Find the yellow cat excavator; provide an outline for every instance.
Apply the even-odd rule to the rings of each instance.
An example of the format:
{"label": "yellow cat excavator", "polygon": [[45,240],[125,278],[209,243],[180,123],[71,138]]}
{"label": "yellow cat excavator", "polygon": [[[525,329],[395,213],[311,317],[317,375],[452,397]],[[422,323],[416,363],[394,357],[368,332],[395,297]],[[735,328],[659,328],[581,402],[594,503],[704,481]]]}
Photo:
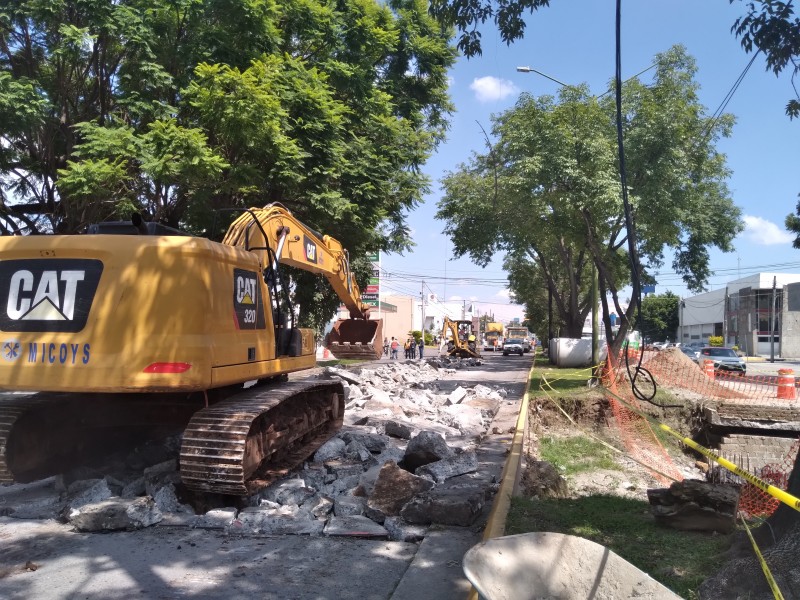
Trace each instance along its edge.
{"label": "yellow cat excavator", "polygon": [[382,322],[369,319],[369,307],[362,303],[347,254],[338,241],[309,229],[280,204],[248,209],[233,222],[221,244],[134,217],[131,221],[91,225],[87,234],[0,237],[0,429],[0,481],[30,482],[104,455],[133,440],[164,435],[183,429],[179,468],[184,484],[194,490],[236,495],[251,494],[309,456],[341,427],[344,409],[342,383],[334,381],[288,381],[288,374],[316,365],[314,331],[296,327],[296,315],[280,265],[290,265],[325,276],[350,312],[350,319],[335,326],[342,354],[381,357]]}

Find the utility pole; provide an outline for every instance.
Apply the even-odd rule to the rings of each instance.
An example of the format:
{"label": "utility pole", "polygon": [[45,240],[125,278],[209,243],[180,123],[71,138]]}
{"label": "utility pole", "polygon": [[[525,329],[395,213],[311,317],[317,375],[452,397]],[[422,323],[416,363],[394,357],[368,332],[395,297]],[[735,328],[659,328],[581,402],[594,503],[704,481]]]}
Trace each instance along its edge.
{"label": "utility pole", "polygon": [[421,284],[421,323],[422,339],[424,344],[425,334],[425,295],[424,288],[425,286],[424,281]]}
{"label": "utility pole", "polygon": [[729,300],[728,287],[726,283],[723,310],[723,346],[728,346],[728,331],[729,309]]}
{"label": "utility pole", "polygon": [[776,275],[773,278],[772,294],[770,310],[770,362],[774,363],[775,359],[774,342],[776,299]]}
{"label": "utility pole", "polygon": [[599,324],[598,301],[598,274],[596,264],[593,264],[592,273],[591,298],[592,304],[592,368],[596,369],[599,363]]}

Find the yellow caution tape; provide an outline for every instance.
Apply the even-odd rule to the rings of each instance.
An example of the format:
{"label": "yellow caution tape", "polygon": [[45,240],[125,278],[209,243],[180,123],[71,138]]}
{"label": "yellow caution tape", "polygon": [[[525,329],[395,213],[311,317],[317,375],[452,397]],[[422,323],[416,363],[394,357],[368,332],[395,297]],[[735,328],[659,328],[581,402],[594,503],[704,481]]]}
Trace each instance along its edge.
{"label": "yellow caution tape", "polygon": [[743,525],[759,561],[768,583],[776,600],[784,600],[784,598],[774,579],[768,566],[754,539],[745,519],[741,518],[740,519]]}
{"label": "yellow caution tape", "polygon": [[676,438],[686,445],[716,462],[723,467],[741,477],[771,496],[794,509],[800,511],[800,499],[791,494],[760,479],[712,451],[698,444],[692,440],[675,431],[668,426],[657,421],[653,418],[608,389],[604,388],[605,392],[621,402],[625,407]]}

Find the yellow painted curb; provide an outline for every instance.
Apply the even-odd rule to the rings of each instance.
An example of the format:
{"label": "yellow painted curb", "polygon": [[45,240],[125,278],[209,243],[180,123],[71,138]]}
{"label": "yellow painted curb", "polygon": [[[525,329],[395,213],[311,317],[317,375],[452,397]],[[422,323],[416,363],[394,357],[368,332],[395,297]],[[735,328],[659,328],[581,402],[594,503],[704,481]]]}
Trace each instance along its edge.
{"label": "yellow painted curb", "polygon": [[[509,453],[501,475],[501,482],[488,518],[483,537],[483,541],[504,535],[507,517],[510,509],[510,501],[519,480],[528,410],[529,400],[529,387],[535,364],[535,360],[529,372]],[[472,587],[467,600],[478,600],[478,595],[476,590]]]}

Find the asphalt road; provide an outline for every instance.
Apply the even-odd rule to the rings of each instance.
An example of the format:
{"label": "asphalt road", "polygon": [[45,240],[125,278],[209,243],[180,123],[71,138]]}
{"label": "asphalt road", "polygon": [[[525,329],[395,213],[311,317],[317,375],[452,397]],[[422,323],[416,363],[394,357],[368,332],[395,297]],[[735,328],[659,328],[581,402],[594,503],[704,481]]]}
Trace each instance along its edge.
{"label": "asphalt road", "polygon": [[[157,526],[137,531],[100,534],[75,533],[67,526],[51,521],[20,520],[0,515],[0,598],[50,600],[67,598],[102,599],[133,598],[166,599],[190,597],[197,599],[293,599],[302,600],[381,599],[404,600],[464,598],[470,588],[460,565],[465,552],[480,540],[490,506],[488,502],[482,518],[470,528],[433,527],[422,543],[412,543],[346,538],[296,536],[231,537],[220,531]],[[460,370],[439,382],[442,389],[479,384],[504,386],[510,394],[488,431],[495,427],[501,433],[487,435],[478,452],[480,468],[499,477],[505,458],[531,363],[531,357],[489,355],[483,366]],[[0,486],[0,509],[5,495],[24,492],[20,486]],[[27,490],[34,502],[36,483]]]}

